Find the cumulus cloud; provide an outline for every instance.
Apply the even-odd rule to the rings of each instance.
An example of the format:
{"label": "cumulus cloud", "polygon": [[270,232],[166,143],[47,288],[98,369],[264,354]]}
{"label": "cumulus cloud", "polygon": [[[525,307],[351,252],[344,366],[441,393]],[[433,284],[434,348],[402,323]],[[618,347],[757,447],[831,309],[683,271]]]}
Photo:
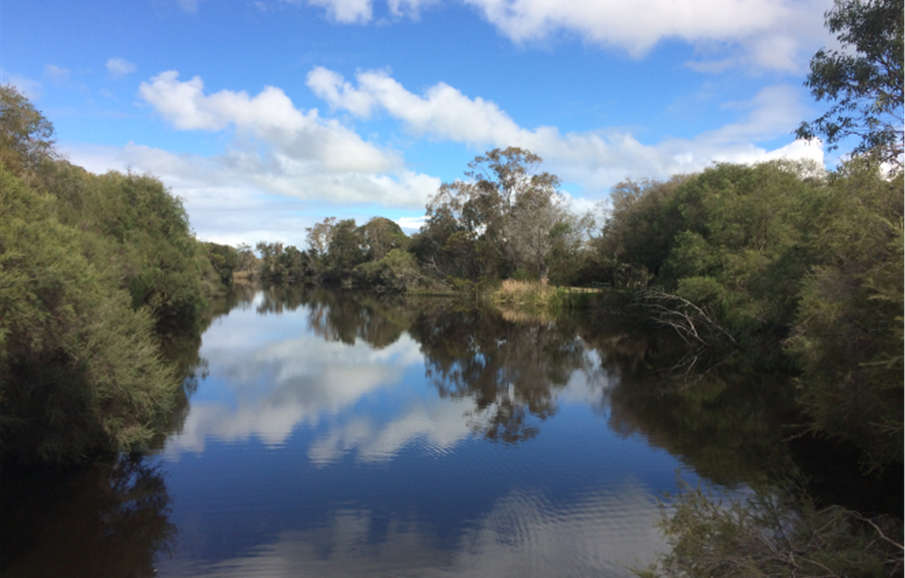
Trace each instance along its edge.
{"label": "cumulus cloud", "polygon": [[401,217],[396,221],[402,229],[412,231],[417,231],[427,222],[427,215],[415,217]]}
{"label": "cumulus cloud", "polygon": [[371,0],[309,0],[309,4],[315,6],[325,8],[330,18],[340,23],[364,23],[370,21],[372,17],[372,7]]}
{"label": "cumulus cloud", "polygon": [[[663,177],[677,173],[701,170],[716,161],[748,163],[776,158],[777,151],[771,151],[755,144],[786,135],[805,114],[796,89],[788,86],[770,86],[763,89],[749,101],[728,103],[724,107],[739,110],[740,121],[687,139],[670,139],[654,144],[643,144],[631,134],[618,131],[571,132],[563,134],[555,127],[543,126],[530,130],[521,127],[496,104],[478,97],[472,99],[443,82],[429,88],[421,95],[413,94],[384,71],[359,71],[354,85],[335,72],[318,66],[307,77],[308,86],[333,108],[346,111],[357,117],[366,119],[380,111],[400,121],[415,135],[434,139],[464,143],[477,148],[515,146],[526,148],[542,156],[551,168],[565,180],[577,183],[589,190],[604,190],[625,177]],[[823,162],[822,147],[799,145],[780,149],[786,155]]]}
{"label": "cumulus cloud", "polygon": [[[641,0],[629,3],[619,0],[463,0],[501,33],[516,43],[542,42],[563,33],[576,35],[586,42],[625,51],[634,58],[641,58],[660,42],[667,40],[680,40],[693,45],[703,58],[687,63],[694,69],[706,73],[720,72],[735,66],[753,67],[759,69],[800,72],[817,47],[826,43],[827,34],[823,27],[823,13],[832,6],[832,0]],[[310,5],[324,8],[331,19],[339,23],[366,23],[374,20],[374,3],[370,0],[307,0]],[[387,8],[393,16],[408,15],[414,17],[431,1],[415,0],[387,0]],[[282,0],[298,4],[301,0]]]}
{"label": "cumulus cloud", "polygon": [[284,174],[266,174],[270,169],[256,154],[246,155],[236,150],[209,157],[185,153],[179,154],[156,148],[129,143],[123,147],[89,146],[63,142],[60,148],[70,161],[95,173],[103,173],[109,170],[149,172],[157,176],[177,195],[182,198],[186,209],[191,216],[192,227],[203,240],[236,246],[242,242],[277,241],[302,246],[305,241],[305,229],[324,217],[322,203],[331,202],[346,206],[334,206],[329,213],[361,221],[372,216],[374,212],[358,212],[350,205],[357,203],[369,205],[377,200],[388,206],[423,209],[425,199],[439,188],[439,179],[406,171],[397,176],[310,173]]}
{"label": "cumulus cloud", "polygon": [[635,57],[642,57],[663,39],[678,39],[703,47],[716,43],[726,47],[740,47],[744,53],[743,59],[760,67],[782,70],[794,70],[800,67],[801,54],[822,38],[822,13],[832,5],[829,0],[646,0],[629,3],[613,0],[464,0],[482,14],[484,18],[516,43],[543,39],[562,31],[575,33],[588,42],[622,49]]}
{"label": "cumulus cloud", "polygon": [[321,466],[336,462],[348,453],[353,452],[360,462],[385,462],[394,459],[403,448],[416,441],[433,455],[441,455],[453,450],[458,443],[471,435],[471,429],[463,418],[463,413],[475,409],[473,400],[437,400],[429,403],[412,407],[404,414],[385,424],[374,424],[367,418],[361,417],[339,427],[332,428],[328,433],[314,442],[307,452],[312,463]]}
{"label": "cumulus cloud", "polygon": [[325,100],[334,108],[346,110],[361,118],[368,118],[378,108],[403,121],[413,133],[461,142],[482,143],[504,140],[513,141],[523,132],[513,120],[494,103],[480,98],[470,99],[454,88],[445,83],[440,83],[428,89],[423,97],[410,92],[385,72],[379,71],[361,72],[356,75],[358,87],[354,87],[340,75],[323,67],[317,67],[308,74],[307,83],[314,93]]}
{"label": "cumulus cloud", "polygon": [[107,69],[110,74],[115,77],[121,77],[136,71],[136,65],[124,59],[124,58],[117,57],[115,58],[111,58],[107,61],[106,66]]}
{"label": "cumulus cloud", "polygon": [[189,155],[179,155],[145,147],[133,147],[126,152],[142,169],[174,176],[178,179],[200,183],[244,183],[259,190],[311,201],[328,201],[340,203],[373,203],[387,206],[420,207],[441,183],[436,178],[406,170],[398,154],[364,140],[357,134],[334,119],[323,119],[316,109],[306,111],[297,109],[281,88],[265,87],[257,96],[226,90],[206,95],[201,77],[180,81],[176,71],[167,71],[141,83],[139,93],[159,116],[180,130],[224,131],[234,127],[237,137],[226,152],[218,156],[205,158]]}
{"label": "cumulus cloud", "polygon": [[[230,243],[264,240],[303,244],[304,228],[319,220],[309,209],[343,214],[344,218],[365,219],[373,215],[374,205],[419,210],[442,183],[439,178],[406,169],[400,153],[362,138],[353,128],[315,110],[298,109],[281,89],[267,86],[256,95],[235,91],[206,92],[201,77],[181,80],[175,71],[167,71],[141,83],[139,94],[155,113],[179,131],[223,132],[228,144],[215,155],[178,153],[133,143],[120,147],[65,146],[64,150],[74,162],[96,172],[131,169],[156,174],[184,201],[197,231],[207,240]],[[585,208],[614,184],[626,178],[663,178],[672,174],[698,171],[716,162],[756,162],[782,157],[823,161],[822,144],[781,141],[807,112],[800,100],[800,88],[769,85],[748,101],[722,104],[723,108],[737,115],[735,122],[690,138],[672,138],[645,144],[628,131],[608,129],[564,133],[551,125],[524,129],[495,102],[466,95],[456,88],[442,82],[416,95],[384,71],[361,71],[352,82],[327,68],[317,67],[307,75],[308,87],[334,110],[358,119],[390,117],[421,139],[461,143],[480,152],[492,147],[519,146],[543,156],[546,168],[582,192],[572,200],[575,209]],[[418,227],[418,216],[402,216],[400,223],[409,230]],[[368,214],[350,214],[354,206],[370,208]],[[758,143],[778,142],[771,149]]]}

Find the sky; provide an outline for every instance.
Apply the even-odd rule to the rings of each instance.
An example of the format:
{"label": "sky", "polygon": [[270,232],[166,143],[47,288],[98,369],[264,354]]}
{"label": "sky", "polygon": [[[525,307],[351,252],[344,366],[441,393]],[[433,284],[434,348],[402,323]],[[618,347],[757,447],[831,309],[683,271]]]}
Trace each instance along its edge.
{"label": "sky", "polygon": [[818,142],[795,141],[793,132],[802,121],[817,118],[829,104],[815,101],[804,85],[811,57],[819,48],[839,46],[823,26],[830,0],[284,0],[5,0],[0,7],[0,82],[16,86],[55,125],[58,150],[73,163],[99,174],[111,170],[152,173],[183,201],[198,238],[233,245],[274,240],[304,248],[307,227],[330,216],[364,223],[374,215],[394,219],[409,233],[417,231],[428,201],[442,183],[462,178],[470,160],[496,147],[521,146],[545,159],[540,169],[557,175],[575,213],[593,209],[618,182],[700,171],[717,162],[751,163],[779,158],[812,159],[831,168],[838,160]]}

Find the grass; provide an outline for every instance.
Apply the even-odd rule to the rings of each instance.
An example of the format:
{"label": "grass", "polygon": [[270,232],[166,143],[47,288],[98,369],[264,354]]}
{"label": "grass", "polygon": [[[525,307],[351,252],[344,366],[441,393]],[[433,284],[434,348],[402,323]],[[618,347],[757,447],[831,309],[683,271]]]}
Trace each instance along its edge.
{"label": "grass", "polygon": [[580,309],[589,308],[600,291],[595,289],[550,286],[544,281],[520,281],[508,279],[503,281],[501,285],[492,291],[489,297],[490,302],[498,308],[512,312],[521,312],[535,314],[565,309]]}

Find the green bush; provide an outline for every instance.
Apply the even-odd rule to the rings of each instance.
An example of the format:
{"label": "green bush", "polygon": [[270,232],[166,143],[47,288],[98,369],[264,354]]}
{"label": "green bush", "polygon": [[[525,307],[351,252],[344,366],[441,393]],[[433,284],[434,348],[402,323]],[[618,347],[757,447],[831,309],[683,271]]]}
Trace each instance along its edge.
{"label": "green bush", "polygon": [[80,253],[83,233],[58,221],[55,216],[56,200],[38,193],[0,166],[0,304],[0,448],[53,461],[76,459],[96,448],[120,449],[148,441],[153,434],[151,424],[168,410],[179,382],[171,369],[161,362],[154,336],[154,321],[147,308],[132,309],[129,297]]}
{"label": "green bush", "polygon": [[829,201],[816,219],[818,234],[812,243],[819,263],[803,282],[794,333],[787,343],[787,349],[804,371],[799,383],[804,408],[813,418],[813,428],[822,433],[854,442],[864,450],[873,465],[903,461],[903,292],[903,178],[885,179],[867,161],[857,161],[848,165],[831,185]]}

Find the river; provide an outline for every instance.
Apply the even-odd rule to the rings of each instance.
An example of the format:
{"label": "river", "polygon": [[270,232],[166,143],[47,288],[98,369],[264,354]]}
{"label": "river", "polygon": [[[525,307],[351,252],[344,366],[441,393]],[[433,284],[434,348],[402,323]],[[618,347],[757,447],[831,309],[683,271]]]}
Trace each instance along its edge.
{"label": "river", "polygon": [[694,486],[700,481],[726,493],[740,492],[788,460],[782,429],[785,386],[774,377],[759,374],[727,379],[720,368],[676,388],[674,374],[698,372],[703,360],[674,353],[663,338],[589,319],[528,319],[471,308],[440,299],[398,300],[323,292],[246,290],[194,341],[183,342],[187,359],[186,402],[152,452],[96,462],[76,470],[3,472],[2,505],[7,522],[0,568],[4,576],[445,576],[544,577],[625,576],[666,547],[656,529],[659,496],[676,489],[677,476]]}

